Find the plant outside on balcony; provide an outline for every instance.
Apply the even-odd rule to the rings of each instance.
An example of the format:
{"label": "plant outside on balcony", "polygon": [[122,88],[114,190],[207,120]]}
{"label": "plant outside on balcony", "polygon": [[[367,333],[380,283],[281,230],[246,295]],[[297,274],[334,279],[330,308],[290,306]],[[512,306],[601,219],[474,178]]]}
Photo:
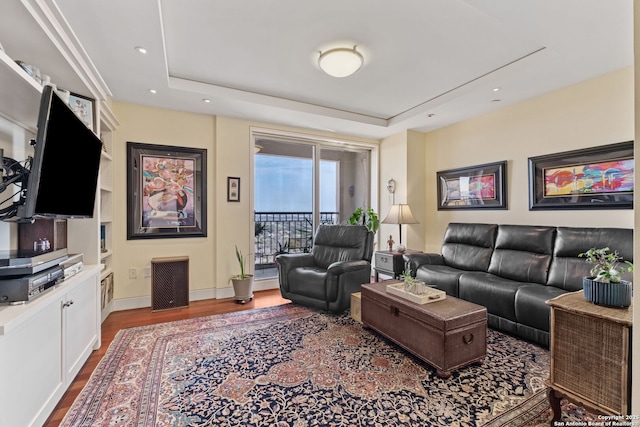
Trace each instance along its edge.
{"label": "plant outside on balcony", "polygon": [[245,269],[245,263],[250,254],[243,256],[242,251],[238,249],[237,244],[235,247],[236,255],[240,268],[240,274],[232,276],[231,279],[234,289],[234,298],[237,303],[243,304],[253,299],[252,286],[253,288],[253,275],[247,273]]}
{"label": "plant outside on balcony", "polygon": [[284,243],[278,242],[278,249],[275,254],[276,256],[279,254],[284,254],[289,253],[289,248],[290,240],[288,240]]}

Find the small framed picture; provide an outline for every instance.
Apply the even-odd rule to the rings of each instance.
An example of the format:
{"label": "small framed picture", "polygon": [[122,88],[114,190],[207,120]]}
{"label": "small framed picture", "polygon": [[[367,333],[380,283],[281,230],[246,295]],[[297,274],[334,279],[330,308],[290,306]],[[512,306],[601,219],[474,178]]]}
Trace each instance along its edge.
{"label": "small framed picture", "polygon": [[88,128],[95,132],[96,131],[94,111],[94,100],[90,98],[82,96],[77,94],[71,93],[69,97],[69,105],[76,114],[85,124]]}
{"label": "small framed picture", "polygon": [[240,177],[227,177],[227,202],[240,202]]}

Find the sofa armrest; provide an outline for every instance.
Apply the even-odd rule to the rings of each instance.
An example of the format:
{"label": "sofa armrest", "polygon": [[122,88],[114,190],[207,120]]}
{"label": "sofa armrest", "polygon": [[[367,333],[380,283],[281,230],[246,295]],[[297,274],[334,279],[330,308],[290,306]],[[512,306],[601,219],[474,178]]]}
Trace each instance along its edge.
{"label": "sofa armrest", "polygon": [[433,253],[413,253],[409,254],[405,254],[403,257],[405,264],[410,270],[411,276],[416,277],[416,272],[421,265],[429,264],[432,265],[443,265],[445,264],[443,256],[441,254]]}
{"label": "sofa armrest", "polygon": [[309,253],[300,253],[296,254],[281,254],[277,255],[275,259],[277,264],[281,266],[285,270],[289,270],[293,268],[309,266],[314,266],[315,264],[313,256]]}
{"label": "sofa armrest", "polygon": [[348,272],[356,271],[361,270],[366,268],[370,269],[370,263],[365,260],[354,260],[352,261],[338,261],[331,264],[329,266],[327,269],[328,272],[335,275],[339,275]]}
{"label": "sofa armrest", "polygon": [[289,293],[288,272],[293,269],[300,267],[311,267],[315,265],[313,256],[309,253],[301,253],[297,254],[278,254],[275,259],[278,272],[278,276],[280,287],[285,293]]}

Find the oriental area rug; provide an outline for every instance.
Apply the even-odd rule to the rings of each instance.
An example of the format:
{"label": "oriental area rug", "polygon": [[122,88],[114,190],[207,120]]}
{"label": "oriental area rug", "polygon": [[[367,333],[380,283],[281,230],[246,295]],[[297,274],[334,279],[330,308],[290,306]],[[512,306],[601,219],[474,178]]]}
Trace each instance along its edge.
{"label": "oriental area rug", "polygon": [[[488,355],[482,367],[474,365],[456,370],[449,379],[438,378],[433,369],[372,331],[365,329],[346,314],[334,315],[290,304],[281,306],[238,312],[121,330],[62,422],[61,426],[272,426],[276,427],[339,426],[521,426],[548,425],[551,414],[544,392],[544,380],[548,377],[549,355],[547,350],[492,330],[488,334]],[[562,421],[582,421],[587,414],[565,403]]]}

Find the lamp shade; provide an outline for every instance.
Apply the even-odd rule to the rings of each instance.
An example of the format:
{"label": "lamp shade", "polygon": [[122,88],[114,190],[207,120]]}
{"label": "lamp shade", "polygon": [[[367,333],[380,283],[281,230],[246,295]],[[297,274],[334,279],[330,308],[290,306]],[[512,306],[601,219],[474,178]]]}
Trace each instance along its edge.
{"label": "lamp shade", "polygon": [[340,78],[351,75],[360,69],[364,63],[364,59],[361,53],[357,51],[355,46],[352,48],[336,48],[320,53],[318,60],[319,67],[326,73],[331,76]]}
{"label": "lamp shade", "polygon": [[410,208],[408,204],[395,204],[397,205],[392,205],[390,210],[386,217],[383,219],[382,223],[389,224],[415,224],[419,223],[413,215]]}
{"label": "lamp shade", "polygon": [[389,212],[382,222],[386,224],[398,224],[399,230],[399,240],[401,246],[402,244],[402,224],[414,224],[419,223],[413,215],[410,208],[407,204],[395,204],[391,206],[391,207]]}

